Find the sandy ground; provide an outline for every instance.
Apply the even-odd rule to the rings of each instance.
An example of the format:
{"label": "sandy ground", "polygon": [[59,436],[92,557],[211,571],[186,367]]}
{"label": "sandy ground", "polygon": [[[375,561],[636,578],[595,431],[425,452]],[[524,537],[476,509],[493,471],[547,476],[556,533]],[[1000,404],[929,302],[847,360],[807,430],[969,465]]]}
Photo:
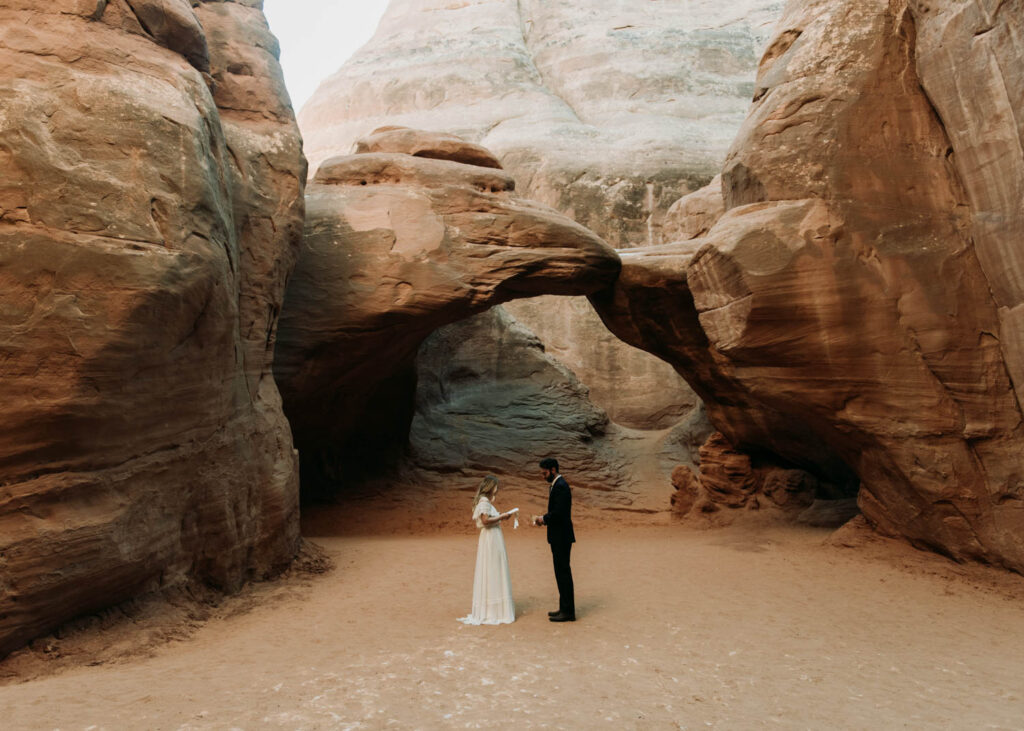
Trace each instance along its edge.
{"label": "sandy ground", "polygon": [[826,543],[826,531],[778,526],[750,526],[704,531],[669,525],[631,526],[581,519],[573,555],[579,622],[557,625],[545,618],[557,602],[547,546],[539,529],[506,530],[519,618],[512,626],[468,627],[455,621],[469,610],[476,538],[470,530],[353,534],[351,510],[309,511],[305,532],[334,559],[335,569],[318,576],[300,574],[256,586],[200,615],[181,608],[140,607],[121,617],[43,641],[0,664],[0,726],[6,729],[130,729],[627,728],[946,729],[1024,728],[1024,579],[989,569],[959,566],[899,544],[874,539],[854,550]]}

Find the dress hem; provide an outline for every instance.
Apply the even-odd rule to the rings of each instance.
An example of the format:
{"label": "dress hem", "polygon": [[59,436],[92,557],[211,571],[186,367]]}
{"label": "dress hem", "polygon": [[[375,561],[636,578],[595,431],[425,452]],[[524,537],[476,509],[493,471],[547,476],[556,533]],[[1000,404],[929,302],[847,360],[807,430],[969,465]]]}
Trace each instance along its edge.
{"label": "dress hem", "polygon": [[514,623],[515,619],[503,620],[475,620],[468,616],[457,618],[457,621],[466,625],[475,626],[492,625],[490,626]]}

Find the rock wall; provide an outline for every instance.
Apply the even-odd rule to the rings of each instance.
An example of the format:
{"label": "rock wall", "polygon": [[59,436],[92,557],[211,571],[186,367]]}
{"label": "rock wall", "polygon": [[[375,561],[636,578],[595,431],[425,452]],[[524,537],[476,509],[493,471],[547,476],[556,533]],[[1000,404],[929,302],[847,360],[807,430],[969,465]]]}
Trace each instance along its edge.
{"label": "rock wall", "polygon": [[459,474],[469,478],[492,473],[536,481],[538,459],[552,454],[572,469],[574,487],[584,490],[595,488],[621,498],[629,486],[629,467],[616,451],[616,436],[605,412],[592,404],[585,389],[567,369],[545,352],[539,338],[513,320],[499,307],[438,330],[423,343],[417,355],[417,381],[416,406],[409,437],[411,462],[424,472],[448,475]]}
{"label": "rock wall", "polygon": [[[1022,126],[1010,111],[1024,105],[1021,2],[998,3],[990,11],[977,3],[795,0],[789,4],[759,68],[754,104],[727,158],[721,179],[722,215],[700,239],[623,254],[623,273],[614,291],[594,299],[605,320],[622,337],[674,363],[706,401],[712,423],[738,448],[777,456],[838,484],[860,479],[859,505],[874,526],[957,558],[976,558],[1024,571],[1024,467],[1017,355],[1016,284],[1021,275]],[[693,208],[705,215],[715,191],[703,191]]]}
{"label": "rock wall", "polygon": [[0,7],[0,266],[0,523],[0,655],[69,618],[145,591],[196,579],[226,590],[289,563],[299,543],[297,465],[270,365],[283,287],[301,237],[305,160],[277,62],[277,47],[256,2],[187,2],[176,0],[55,0],[49,3],[10,0]]}
{"label": "rock wall", "polygon": [[538,297],[504,304],[503,308],[540,338],[547,352],[570,370],[586,386],[588,400],[597,405],[618,425],[643,430],[663,430],[679,423],[700,406],[700,400],[684,381],[668,364],[641,351],[621,345],[622,341],[613,338],[585,298]]}
{"label": "rock wall", "polygon": [[1020,402],[1024,394],[1024,239],[1024,117],[1021,113],[1024,104],[1024,4],[1019,0],[1006,0],[997,3],[913,2],[908,5],[917,30],[917,68],[924,91],[939,116],[954,153],[950,158],[962,185],[964,202],[971,208],[970,231],[976,255],[996,305],[1000,323],[999,344]]}
{"label": "rock wall", "polygon": [[[493,150],[527,197],[557,209],[592,230],[616,248],[664,242],[670,233],[663,227],[672,202],[705,184],[717,171],[750,101],[757,60],[782,5],[781,0],[745,0],[728,4],[699,0],[682,3],[609,3],[598,0],[477,0],[463,4],[434,0],[392,0],[374,38],[322,86],[298,116],[313,165],[329,156],[349,152],[355,140],[381,125],[395,124],[454,133]],[[619,424],[646,429],[660,429],[692,408],[695,395],[669,366],[612,338],[586,303],[549,299],[538,302],[518,302],[508,308],[515,318],[535,331],[553,353],[589,387],[591,398]]]}
{"label": "rock wall", "polygon": [[[772,466],[765,468],[756,464],[750,455],[737,451],[722,434],[716,432],[699,448],[699,473],[694,473],[688,466],[680,465],[672,472],[672,484],[677,491],[672,498],[673,509],[682,516],[692,512],[708,515],[720,512],[724,508],[734,510],[742,508],[748,511],[772,510],[792,514],[810,506],[820,488],[814,476],[802,470],[794,469],[785,470]],[[725,510],[724,515],[731,517],[730,510]]]}

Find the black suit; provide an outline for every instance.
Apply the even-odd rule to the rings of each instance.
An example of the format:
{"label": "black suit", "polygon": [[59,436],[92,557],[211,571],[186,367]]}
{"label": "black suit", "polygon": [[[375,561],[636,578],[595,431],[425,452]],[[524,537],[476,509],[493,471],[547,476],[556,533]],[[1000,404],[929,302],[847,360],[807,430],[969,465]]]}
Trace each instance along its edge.
{"label": "black suit", "polygon": [[570,565],[570,557],[572,545],[575,541],[575,537],[571,517],[571,507],[572,497],[570,487],[565,479],[559,475],[552,485],[550,490],[547,512],[542,519],[547,528],[547,540],[551,547],[555,577],[560,595],[559,612],[575,617],[574,588]]}

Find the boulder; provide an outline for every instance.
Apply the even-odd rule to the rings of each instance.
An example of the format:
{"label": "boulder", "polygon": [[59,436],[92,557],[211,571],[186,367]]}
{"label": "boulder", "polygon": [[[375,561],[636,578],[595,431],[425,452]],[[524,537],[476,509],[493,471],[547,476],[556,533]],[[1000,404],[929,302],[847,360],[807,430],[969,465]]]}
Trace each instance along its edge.
{"label": "boulder", "polygon": [[5,175],[0,185],[0,396],[5,414],[0,430],[0,655],[70,618],[148,591],[199,581],[227,591],[286,566],[299,546],[297,462],[270,369],[277,317],[301,232],[305,170],[300,138],[283,88],[275,44],[261,13],[252,3],[54,1],[49,3],[9,1],[0,12],[0,158]]}
{"label": "boulder", "polygon": [[723,196],[721,175],[718,175],[706,186],[677,200],[668,210],[664,227],[666,239],[670,242],[691,240],[702,237],[713,227],[725,212],[725,204]]}
{"label": "boulder", "polygon": [[[674,467],[671,479],[675,492],[672,497],[673,510],[679,515],[691,514],[697,516],[718,513],[723,508],[753,511],[772,509],[795,518],[798,512],[811,505],[820,489],[819,482],[812,474],[800,469],[787,469],[752,459],[750,455],[734,448],[721,433],[716,432],[711,434],[699,450],[697,470],[683,464]],[[716,519],[719,523],[723,522],[720,514]]]}
{"label": "boulder", "polygon": [[831,528],[840,528],[859,516],[860,512],[856,498],[847,498],[843,499],[817,499],[797,516],[797,522],[814,527]]}

